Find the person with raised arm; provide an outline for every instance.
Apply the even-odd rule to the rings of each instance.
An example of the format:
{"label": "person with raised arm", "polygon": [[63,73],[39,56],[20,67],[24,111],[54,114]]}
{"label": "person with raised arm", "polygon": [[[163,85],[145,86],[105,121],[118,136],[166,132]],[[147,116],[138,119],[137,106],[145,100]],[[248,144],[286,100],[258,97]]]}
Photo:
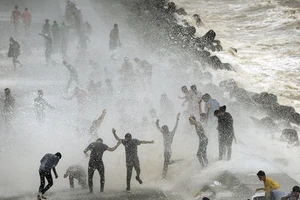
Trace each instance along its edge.
{"label": "person with raised arm", "polygon": [[98,137],[98,133],[97,131],[102,123],[102,121],[103,121],[106,114],[106,110],[105,108],[102,112],[102,114],[98,119],[93,121],[91,126],[89,130],[89,133],[94,136],[97,137]]}
{"label": "person with raised arm", "polygon": [[170,161],[172,153],[172,149],[171,148],[173,141],[174,136],[177,129],[178,123],[180,117],[180,113],[178,113],[176,118],[176,122],[175,126],[171,132],[170,133],[169,128],[167,125],[163,125],[161,128],[159,124],[159,119],[156,120],[156,125],[159,130],[162,134],[163,135],[164,147],[164,161],[162,177],[165,178],[166,175],[168,170],[168,166],[171,162]]}
{"label": "person with raised arm", "polygon": [[136,139],[133,139],[131,134],[130,133],[126,133],[125,135],[125,139],[121,139],[116,135],[116,131],[113,127],[112,131],[113,135],[114,135],[115,139],[123,144],[125,148],[126,158],[127,178],[126,177],[127,182],[127,186],[126,190],[129,192],[131,189],[130,190],[130,185],[132,174],[132,169],[134,168],[136,172],[136,180],[140,183],[138,184],[142,184],[144,182],[140,179],[140,175],[141,169],[140,171],[140,166],[137,149],[137,146],[141,144],[152,144],[154,143],[153,139],[152,141],[144,141]]}
{"label": "person with raised arm", "polygon": [[100,138],[99,137],[96,141],[96,142],[91,143],[84,151],[84,152],[88,157],[87,152],[90,151],[91,151],[89,163],[88,172],[88,178],[89,192],[92,193],[93,191],[93,179],[94,171],[97,170],[98,170],[100,177],[100,192],[104,192],[105,177],[105,173],[104,164],[102,159],[104,151],[106,151],[107,150],[112,152],[113,151],[117,149],[117,147],[121,144],[120,140],[114,147],[109,147],[105,144],[104,144],[102,139]]}

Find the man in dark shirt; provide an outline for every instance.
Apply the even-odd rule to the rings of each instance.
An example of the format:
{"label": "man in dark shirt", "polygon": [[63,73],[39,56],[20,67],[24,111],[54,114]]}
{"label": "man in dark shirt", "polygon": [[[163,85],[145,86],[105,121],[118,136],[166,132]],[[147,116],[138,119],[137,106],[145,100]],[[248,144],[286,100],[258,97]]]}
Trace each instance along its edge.
{"label": "man in dark shirt", "polygon": [[115,51],[117,48],[118,47],[122,46],[121,45],[120,39],[119,37],[119,33],[118,24],[114,24],[114,28],[112,29],[110,33],[109,48],[110,51]]}
{"label": "man in dark shirt", "polygon": [[[62,156],[61,157],[61,153],[57,152],[56,154],[51,154],[49,153],[44,156],[41,160],[40,162],[41,164],[39,169],[40,181],[40,185],[39,189],[38,200],[42,199],[46,199],[46,197],[44,195],[46,191],[50,189],[50,188],[53,184],[53,181],[51,173],[51,168],[53,171],[57,180],[58,176],[55,168]],[[48,183],[48,184],[45,188],[45,178],[47,179]]]}
{"label": "man in dark shirt", "polygon": [[223,106],[221,107],[213,113],[218,119],[218,125],[217,129],[219,133],[218,135],[219,141],[219,160],[223,160],[222,159],[227,153],[227,160],[230,160],[231,158],[232,146],[232,142],[235,137],[234,135],[233,120],[233,119],[230,113],[226,112],[226,106]]}
{"label": "man in dark shirt", "polygon": [[137,146],[141,144],[152,144],[155,142],[153,141],[141,141],[136,139],[132,139],[132,137],[130,133],[128,133],[125,135],[125,139],[120,139],[116,134],[116,130],[112,128],[112,132],[116,140],[122,143],[125,147],[126,158],[127,178],[127,186],[126,190],[129,191],[130,191],[130,184],[132,173],[132,169],[135,168],[136,172],[136,180],[141,184],[143,183],[141,179],[140,178],[140,167],[139,160],[137,152]]}
{"label": "man in dark shirt", "polygon": [[69,180],[70,188],[74,189],[74,179],[76,179],[78,180],[78,184],[82,186],[83,189],[86,189],[87,187],[86,179],[87,177],[86,173],[83,167],[79,165],[73,165],[69,167],[64,175],[64,178],[67,178],[69,175]]}
{"label": "man in dark shirt", "polygon": [[105,175],[104,172],[105,172],[104,168],[104,164],[102,158],[104,151],[106,151],[107,150],[112,152],[113,151],[119,146],[121,142],[118,142],[117,145],[112,148],[107,146],[108,145],[103,144],[103,140],[100,138],[95,142],[91,143],[84,151],[84,152],[87,156],[87,152],[90,151],[91,151],[89,163],[88,172],[88,178],[89,190],[91,194],[93,191],[93,179],[94,171],[97,169],[99,173],[100,177],[100,182],[101,186],[100,191],[103,192],[104,190],[105,179]]}
{"label": "man in dark shirt", "polygon": [[164,179],[166,175],[168,170],[168,165],[170,164],[170,160],[172,153],[172,151],[171,146],[173,141],[174,135],[177,129],[179,119],[180,115],[180,113],[177,114],[176,123],[174,129],[170,132],[168,127],[169,126],[165,125],[161,127],[159,125],[159,120],[156,121],[156,125],[158,129],[159,129],[163,136],[164,144],[164,164],[163,171],[162,175]]}
{"label": "man in dark shirt", "polygon": [[51,31],[49,30],[51,30],[51,26],[49,22],[49,19],[47,19],[46,18],[45,23],[42,28],[42,32],[45,34],[49,35],[50,36],[51,35]]}
{"label": "man in dark shirt", "polygon": [[[197,156],[202,167],[206,167],[208,163],[206,151],[208,142],[208,138],[206,136],[203,128],[200,122],[197,122],[195,117],[194,116],[190,116],[189,120],[190,124],[195,126],[196,132],[199,138],[199,144],[197,154]],[[200,114],[200,118],[204,120],[205,118],[205,114],[201,113],[203,114]]]}

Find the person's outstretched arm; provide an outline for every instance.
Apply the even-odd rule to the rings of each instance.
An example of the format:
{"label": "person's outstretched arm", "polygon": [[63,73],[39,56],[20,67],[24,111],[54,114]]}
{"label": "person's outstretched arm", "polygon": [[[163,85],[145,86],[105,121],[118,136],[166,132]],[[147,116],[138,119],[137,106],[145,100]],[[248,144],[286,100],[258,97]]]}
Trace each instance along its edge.
{"label": "person's outstretched arm", "polygon": [[51,109],[56,109],[51,105],[47,102],[47,101],[43,99],[45,105]]}
{"label": "person's outstretched arm", "polygon": [[113,127],[112,132],[115,138],[118,142],[121,142],[121,139],[116,135],[116,131]]}
{"label": "person's outstretched arm", "polygon": [[150,141],[140,141],[141,144],[153,144],[154,142],[154,140]]}
{"label": "person's outstretched arm", "polygon": [[108,147],[107,150],[112,152],[116,150],[121,143],[119,140],[118,142],[115,146],[111,148],[112,147]]}
{"label": "person's outstretched arm", "polygon": [[55,175],[56,180],[58,177],[55,167],[52,168]]}
{"label": "person's outstretched arm", "polygon": [[201,105],[202,99],[200,99],[198,103],[199,112],[199,116],[202,112],[202,110]]}
{"label": "person's outstretched arm", "polygon": [[96,121],[96,128],[98,128],[101,124],[106,114],[106,110],[105,108],[102,112],[102,114]]}
{"label": "person's outstretched arm", "polygon": [[162,132],[162,129],[159,124],[159,119],[157,119],[156,122],[156,127],[160,130],[158,131]]}
{"label": "person's outstretched arm", "polygon": [[175,126],[172,131],[172,133],[171,131],[172,135],[174,135],[176,131],[178,126],[178,122],[180,117],[180,113],[178,113],[176,118],[176,122]]}

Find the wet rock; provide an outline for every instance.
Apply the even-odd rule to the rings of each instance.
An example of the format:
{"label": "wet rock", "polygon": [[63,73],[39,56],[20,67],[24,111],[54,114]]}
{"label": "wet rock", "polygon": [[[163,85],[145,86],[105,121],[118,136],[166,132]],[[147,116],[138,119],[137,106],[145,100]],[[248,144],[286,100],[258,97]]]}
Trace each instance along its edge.
{"label": "wet rock", "polygon": [[212,68],[216,70],[219,69],[223,69],[223,65],[219,58],[216,56],[212,56],[211,55],[210,60],[211,58]]}
{"label": "wet rock", "polygon": [[290,122],[295,124],[300,125],[300,114],[296,112],[295,113],[294,112],[289,120]]}
{"label": "wet rock", "polygon": [[219,87],[224,91],[228,91],[228,92],[232,91],[236,86],[237,88],[237,84],[235,80],[233,79],[229,79],[227,80],[222,81],[219,83]]}
{"label": "wet rock", "polygon": [[213,78],[212,74],[209,72],[204,72],[202,75],[202,77],[203,81],[208,82],[212,82],[212,78]]}
{"label": "wet rock", "polygon": [[176,10],[177,14],[182,15],[187,15],[187,12],[182,8],[180,8]]}
{"label": "wet rock", "polygon": [[282,132],[281,139],[286,141],[290,144],[297,144],[297,145],[299,144],[299,140],[297,131],[293,129],[284,129]]}
{"label": "wet rock", "polygon": [[233,88],[230,92],[230,98],[235,97],[237,101],[242,102],[248,104],[253,104],[253,102],[249,95],[248,96],[248,92],[243,88],[241,88],[237,86]]}
{"label": "wet rock", "polygon": [[205,85],[203,89],[203,90],[205,93],[209,93],[212,97],[218,99],[222,97],[223,93],[222,91],[218,86],[211,83],[209,83]]}
{"label": "wet rock", "polygon": [[277,124],[274,121],[271,117],[267,116],[261,119],[258,119],[254,117],[251,117],[251,118],[256,126],[257,126],[265,132],[270,134],[274,134],[274,132],[279,132],[281,131]]}
{"label": "wet rock", "polygon": [[221,67],[225,70],[232,71],[234,71],[234,70],[231,64],[227,63],[223,63],[223,67]]}
{"label": "wet rock", "polygon": [[295,109],[293,107],[289,106],[279,105],[277,105],[272,108],[272,113],[274,117],[290,120],[293,119],[293,116],[295,112]]}
{"label": "wet rock", "polygon": [[271,94],[265,92],[261,92],[263,93],[253,95],[252,98],[253,101],[259,104],[268,105],[274,105],[278,104],[277,96],[273,94],[269,93]]}

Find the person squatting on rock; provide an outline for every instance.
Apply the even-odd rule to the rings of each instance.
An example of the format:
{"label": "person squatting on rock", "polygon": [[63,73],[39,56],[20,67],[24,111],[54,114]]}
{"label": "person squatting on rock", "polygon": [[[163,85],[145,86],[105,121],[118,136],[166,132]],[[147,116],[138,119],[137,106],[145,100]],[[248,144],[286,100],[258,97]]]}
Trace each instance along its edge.
{"label": "person squatting on rock", "polygon": [[84,152],[87,156],[87,152],[90,151],[91,151],[88,170],[88,180],[89,190],[91,194],[93,191],[93,179],[94,171],[97,170],[98,170],[100,177],[100,192],[102,192],[104,191],[105,179],[105,170],[103,160],[102,161],[103,153],[107,150],[112,152],[119,146],[121,142],[118,142],[116,146],[112,147],[112,148],[103,143],[103,140],[100,138],[96,140],[96,142],[91,143],[84,151]]}
{"label": "person squatting on rock", "polygon": [[116,130],[112,128],[112,132],[116,140],[120,142],[124,145],[126,154],[126,160],[127,176],[126,181],[127,179],[127,186],[126,190],[129,191],[130,191],[130,185],[132,173],[132,169],[134,168],[136,172],[136,180],[141,184],[143,183],[141,179],[140,178],[140,172],[141,172],[139,160],[137,152],[137,149],[138,145],[143,144],[152,144],[155,142],[153,141],[142,141],[135,139],[133,139],[130,133],[126,133],[125,138],[126,139],[120,139],[116,134]]}
{"label": "person squatting on rock", "polygon": [[69,177],[69,184],[71,189],[74,189],[74,179],[76,179],[78,180],[78,184],[84,189],[88,188],[87,187],[87,176],[85,171],[83,167],[79,165],[71,165],[66,171],[64,175],[64,179],[65,178]]}
{"label": "person squatting on rock", "polygon": [[164,146],[164,161],[162,177],[165,178],[166,175],[168,170],[168,165],[171,164],[171,160],[172,150],[171,148],[173,141],[174,136],[177,129],[180,113],[177,114],[176,122],[175,126],[171,132],[170,132],[168,127],[167,125],[163,125],[161,128],[159,124],[159,119],[157,119],[156,124],[157,128],[159,129],[163,136]]}

